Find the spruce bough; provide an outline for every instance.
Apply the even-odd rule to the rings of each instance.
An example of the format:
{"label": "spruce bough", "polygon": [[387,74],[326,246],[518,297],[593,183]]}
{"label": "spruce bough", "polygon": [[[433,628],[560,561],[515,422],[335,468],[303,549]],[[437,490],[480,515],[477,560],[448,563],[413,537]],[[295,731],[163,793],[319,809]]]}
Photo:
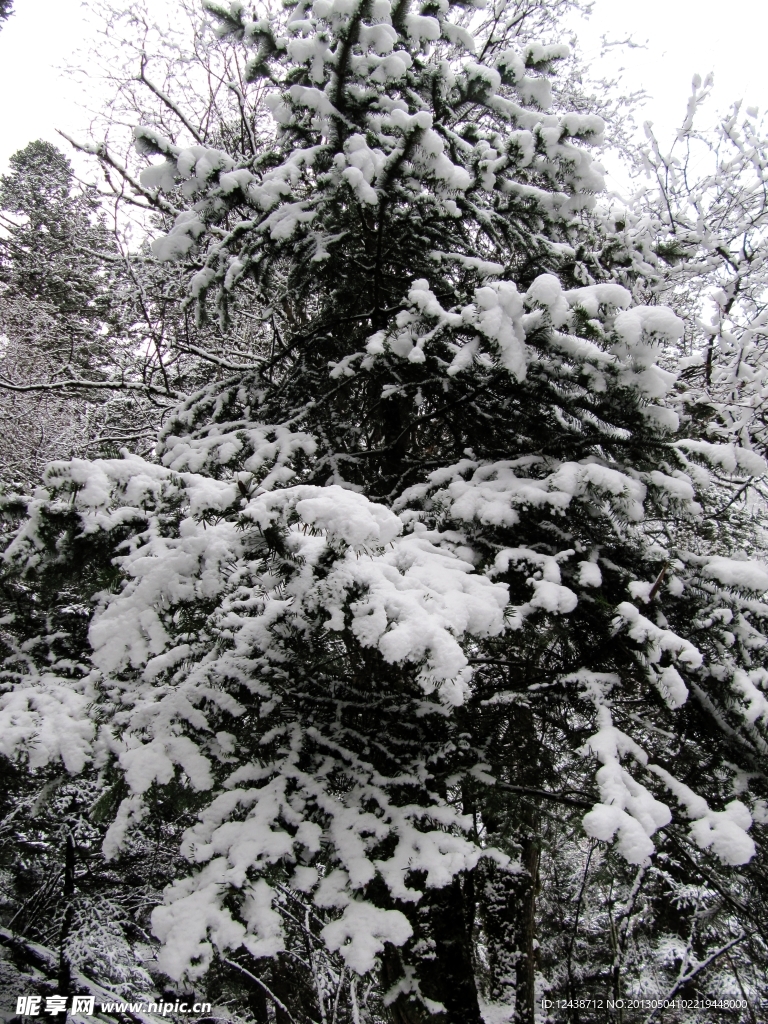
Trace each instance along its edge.
{"label": "spruce bough", "polygon": [[[374,972],[397,1024],[479,1022],[481,998],[513,1005],[516,1021],[533,1021],[538,959],[536,900],[545,813],[583,815],[582,835],[641,871],[672,842],[734,869],[754,859],[753,814],[760,813],[766,724],[764,605],[768,568],[749,558],[752,522],[741,512],[701,533],[718,501],[711,465],[745,481],[766,471],[758,453],[694,435],[672,371],[658,365],[684,328],[671,309],[633,303],[633,279],[587,244],[602,173],[589,154],[604,128],[595,115],[550,112],[550,78],[565,47],[515,44],[512,8],[370,0],[314,0],[250,21],[242,4],[206,5],[221,29],[250,47],[249,75],[264,79],[276,135],[247,163],[204,145],[178,146],[146,127],[135,131],[140,150],[163,158],[146,169],[141,182],[183,209],[153,247],[156,258],[190,265],[189,302],[226,325],[245,279],[258,290],[264,357],[189,399],[168,421],[152,462],[137,457],[53,464],[7,551],[8,572],[29,580],[46,564],[78,577],[78,559],[90,549],[112,579],[93,596],[89,665],[73,679],[35,668],[3,698],[2,712],[18,724],[3,752],[62,758],[73,773],[92,763],[127,787],[105,841],[105,856],[115,859],[159,790],[182,785],[199,810],[180,847],[188,865],[152,915],[162,969],[181,985],[194,984],[232,955],[256,977],[291,944],[285,898],[322,917],[319,938],[353,976]],[[52,713],[74,725],[52,738],[44,723]]]}

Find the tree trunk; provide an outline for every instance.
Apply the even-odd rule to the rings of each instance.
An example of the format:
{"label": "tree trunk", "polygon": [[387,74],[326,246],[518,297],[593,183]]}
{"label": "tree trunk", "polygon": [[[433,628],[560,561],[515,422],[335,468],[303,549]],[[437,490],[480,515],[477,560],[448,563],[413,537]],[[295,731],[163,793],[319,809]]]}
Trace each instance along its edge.
{"label": "tree trunk", "polygon": [[[306,1001],[306,995],[307,979],[302,975],[306,972],[297,972],[294,965],[288,965],[284,957],[279,954],[270,961],[271,979],[270,989],[284,1006],[293,1013],[297,1007]],[[274,1005],[275,1017],[275,1024],[292,1024],[291,1019],[280,1006]],[[318,1019],[320,1015],[308,1015],[312,1019]],[[311,1009],[316,1010],[313,1005]]]}
{"label": "tree trunk", "polygon": [[[466,889],[467,880],[456,876],[451,884],[440,889],[427,890],[419,905],[410,914],[414,928],[414,941],[420,952],[408,959],[407,952],[403,958],[414,973],[419,991],[425,1000],[443,1005],[443,1010],[433,1014],[406,991],[389,1006],[393,1024],[482,1024],[472,957],[472,902]],[[390,989],[403,979],[404,972],[400,952],[389,948],[383,959],[382,978],[385,989]]]}
{"label": "tree trunk", "polygon": [[[265,992],[261,987],[254,983],[249,984],[247,998],[247,1005],[256,1023],[257,1024],[269,1024],[269,1012],[267,996]],[[269,967],[269,962],[264,960],[258,960],[253,963],[251,971],[256,977],[261,977],[265,969]]]}
{"label": "tree trunk", "polygon": [[438,1017],[440,1024],[482,1024],[472,958],[472,940],[466,896],[461,878],[457,876],[450,885],[427,894],[430,904],[429,909],[435,946],[435,958],[425,962],[423,990],[427,996],[444,1005],[446,1012]]}
{"label": "tree trunk", "polygon": [[522,873],[514,874],[487,860],[479,869],[478,894],[487,946],[488,989],[492,1002],[511,1003],[514,994],[514,1024],[533,1024],[535,1007],[536,940],[535,933],[535,905],[540,853],[537,837],[533,834],[523,840],[521,856]]}
{"label": "tree trunk", "polygon": [[65,856],[63,894],[64,911],[59,936],[59,960],[57,986],[59,995],[69,996],[71,987],[71,968],[66,946],[71,931],[74,915],[75,873],[75,852],[74,841],[71,833],[67,833],[65,844]]}
{"label": "tree trunk", "polygon": [[518,876],[516,907],[516,923],[515,948],[517,952],[515,986],[516,994],[514,1023],[519,1024],[534,1024],[535,1016],[535,979],[537,959],[537,947],[535,935],[535,909],[540,857],[540,849],[537,835],[525,837],[521,859],[525,874]]}
{"label": "tree trunk", "polygon": [[492,861],[486,859],[478,868],[477,888],[487,948],[488,994],[491,1001],[497,1003],[512,1003],[515,986],[516,950],[515,917],[517,876],[511,874]]}

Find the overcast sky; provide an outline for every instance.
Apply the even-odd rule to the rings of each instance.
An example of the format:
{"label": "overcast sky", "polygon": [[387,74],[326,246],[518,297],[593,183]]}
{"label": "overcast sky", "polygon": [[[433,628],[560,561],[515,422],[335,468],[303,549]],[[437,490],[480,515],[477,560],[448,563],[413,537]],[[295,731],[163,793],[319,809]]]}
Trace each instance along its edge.
{"label": "overcast sky", "polygon": [[[628,88],[642,87],[652,96],[641,116],[654,122],[659,133],[670,133],[683,117],[692,74],[714,71],[716,88],[711,109],[723,109],[736,97],[763,109],[768,108],[768,75],[764,57],[768,16],[768,6],[761,0],[674,0],[644,0],[640,3],[623,0],[596,0],[592,18],[581,26],[579,33],[586,56],[594,58],[599,54],[599,38],[602,32],[615,39],[631,34],[647,47],[624,52],[621,58]],[[87,121],[77,105],[77,89],[56,70],[87,42],[89,29],[79,0],[15,0],[16,11],[0,33],[0,171],[7,169],[7,157],[33,139],[42,137],[66,146],[56,134],[56,127],[77,133]]]}

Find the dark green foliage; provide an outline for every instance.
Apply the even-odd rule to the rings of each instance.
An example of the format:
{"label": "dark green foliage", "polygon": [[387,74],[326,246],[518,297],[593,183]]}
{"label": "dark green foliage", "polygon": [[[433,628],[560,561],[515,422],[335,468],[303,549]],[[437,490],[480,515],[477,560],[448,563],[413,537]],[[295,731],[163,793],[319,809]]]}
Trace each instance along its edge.
{"label": "dark green foliage", "polygon": [[[537,109],[563,52],[513,44],[517,22],[486,22],[480,71],[454,33],[474,16],[432,3],[419,16],[435,47],[411,30],[407,3],[390,11],[403,75],[374,79],[372,4],[336,17],[321,1],[305,24],[249,22],[240,6],[205,5],[225,35],[253,44],[245,78],[268,76],[282,104],[271,144],[225,152],[177,145],[150,127],[137,131],[141,151],[165,158],[142,179],[166,235],[153,245],[160,259],[148,318],[216,368],[177,377],[201,385],[167,416],[154,458],[61,464],[46,474],[46,490],[29,502],[9,501],[2,686],[13,699],[53,700],[98,737],[67,777],[35,756],[35,719],[2,766],[22,794],[18,853],[8,854],[8,921],[61,951],[61,986],[78,966],[101,978],[124,969],[154,903],[169,976],[258,1024],[301,1022],[481,1024],[484,1001],[517,1024],[534,1024],[540,995],[572,999],[763,994],[767,715],[750,711],[767,676],[762,589],[738,572],[763,544],[752,509],[723,502],[724,487],[747,489],[762,463],[730,433],[727,452],[709,445],[709,408],[653,365],[662,356],[674,367],[679,323],[653,305],[634,307],[617,281],[648,298],[659,268],[687,255],[671,244],[632,240],[624,221],[592,209],[599,181],[584,146],[600,136],[597,120]],[[17,156],[0,201],[18,219],[3,267],[7,289],[51,307],[85,339],[96,323],[111,327],[110,261],[82,242],[103,232],[91,194],[76,192],[70,167],[54,148],[37,142]],[[359,499],[349,517],[399,524],[387,541],[351,539],[332,517]],[[375,960],[332,936],[355,910],[366,923],[349,937],[376,939],[368,922],[388,922]],[[500,582],[508,595],[504,622],[468,626],[482,584],[486,611]],[[310,35],[335,44],[332,69],[300,56]],[[733,825],[719,844],[691,832],[691,822]],[[568,1022],[642,1019],[569,1008]],[[462,645],[453,678],[438,675],[449,642]],[[442,604],[441,572],[461,564],[461,581]],[[232,344],[238,358],[218,356],[247,314],[254,326]],[[355,154],[382,161],[363,189]],[[171,984],[125,974],[125,991]],[[68,246],[84,258],[71,274],[64,263]],[[109,962],[109,937],[126,955]],[[214,302],[219,326],[203,325]]]}

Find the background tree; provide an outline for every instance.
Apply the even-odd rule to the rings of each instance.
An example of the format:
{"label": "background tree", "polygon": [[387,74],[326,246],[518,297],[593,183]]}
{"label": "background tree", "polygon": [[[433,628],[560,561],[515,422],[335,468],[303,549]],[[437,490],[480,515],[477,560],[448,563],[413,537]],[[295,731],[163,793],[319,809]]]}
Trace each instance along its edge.
{"label": "background tree", "polygon": [[2,464],[6,480],[36,481],[47,461],[59,457],[145,445],[158,424],[147,399],[168,397],[157,354],[149,349],[136,327],[136,285],[93,189],[80,187],[66,158],[51,143],[36,141],[10,158],[10,173],[0,180],[0,221],[4,229],[0,244],[0,323],[4,338],[0,384],[4,425]]}

